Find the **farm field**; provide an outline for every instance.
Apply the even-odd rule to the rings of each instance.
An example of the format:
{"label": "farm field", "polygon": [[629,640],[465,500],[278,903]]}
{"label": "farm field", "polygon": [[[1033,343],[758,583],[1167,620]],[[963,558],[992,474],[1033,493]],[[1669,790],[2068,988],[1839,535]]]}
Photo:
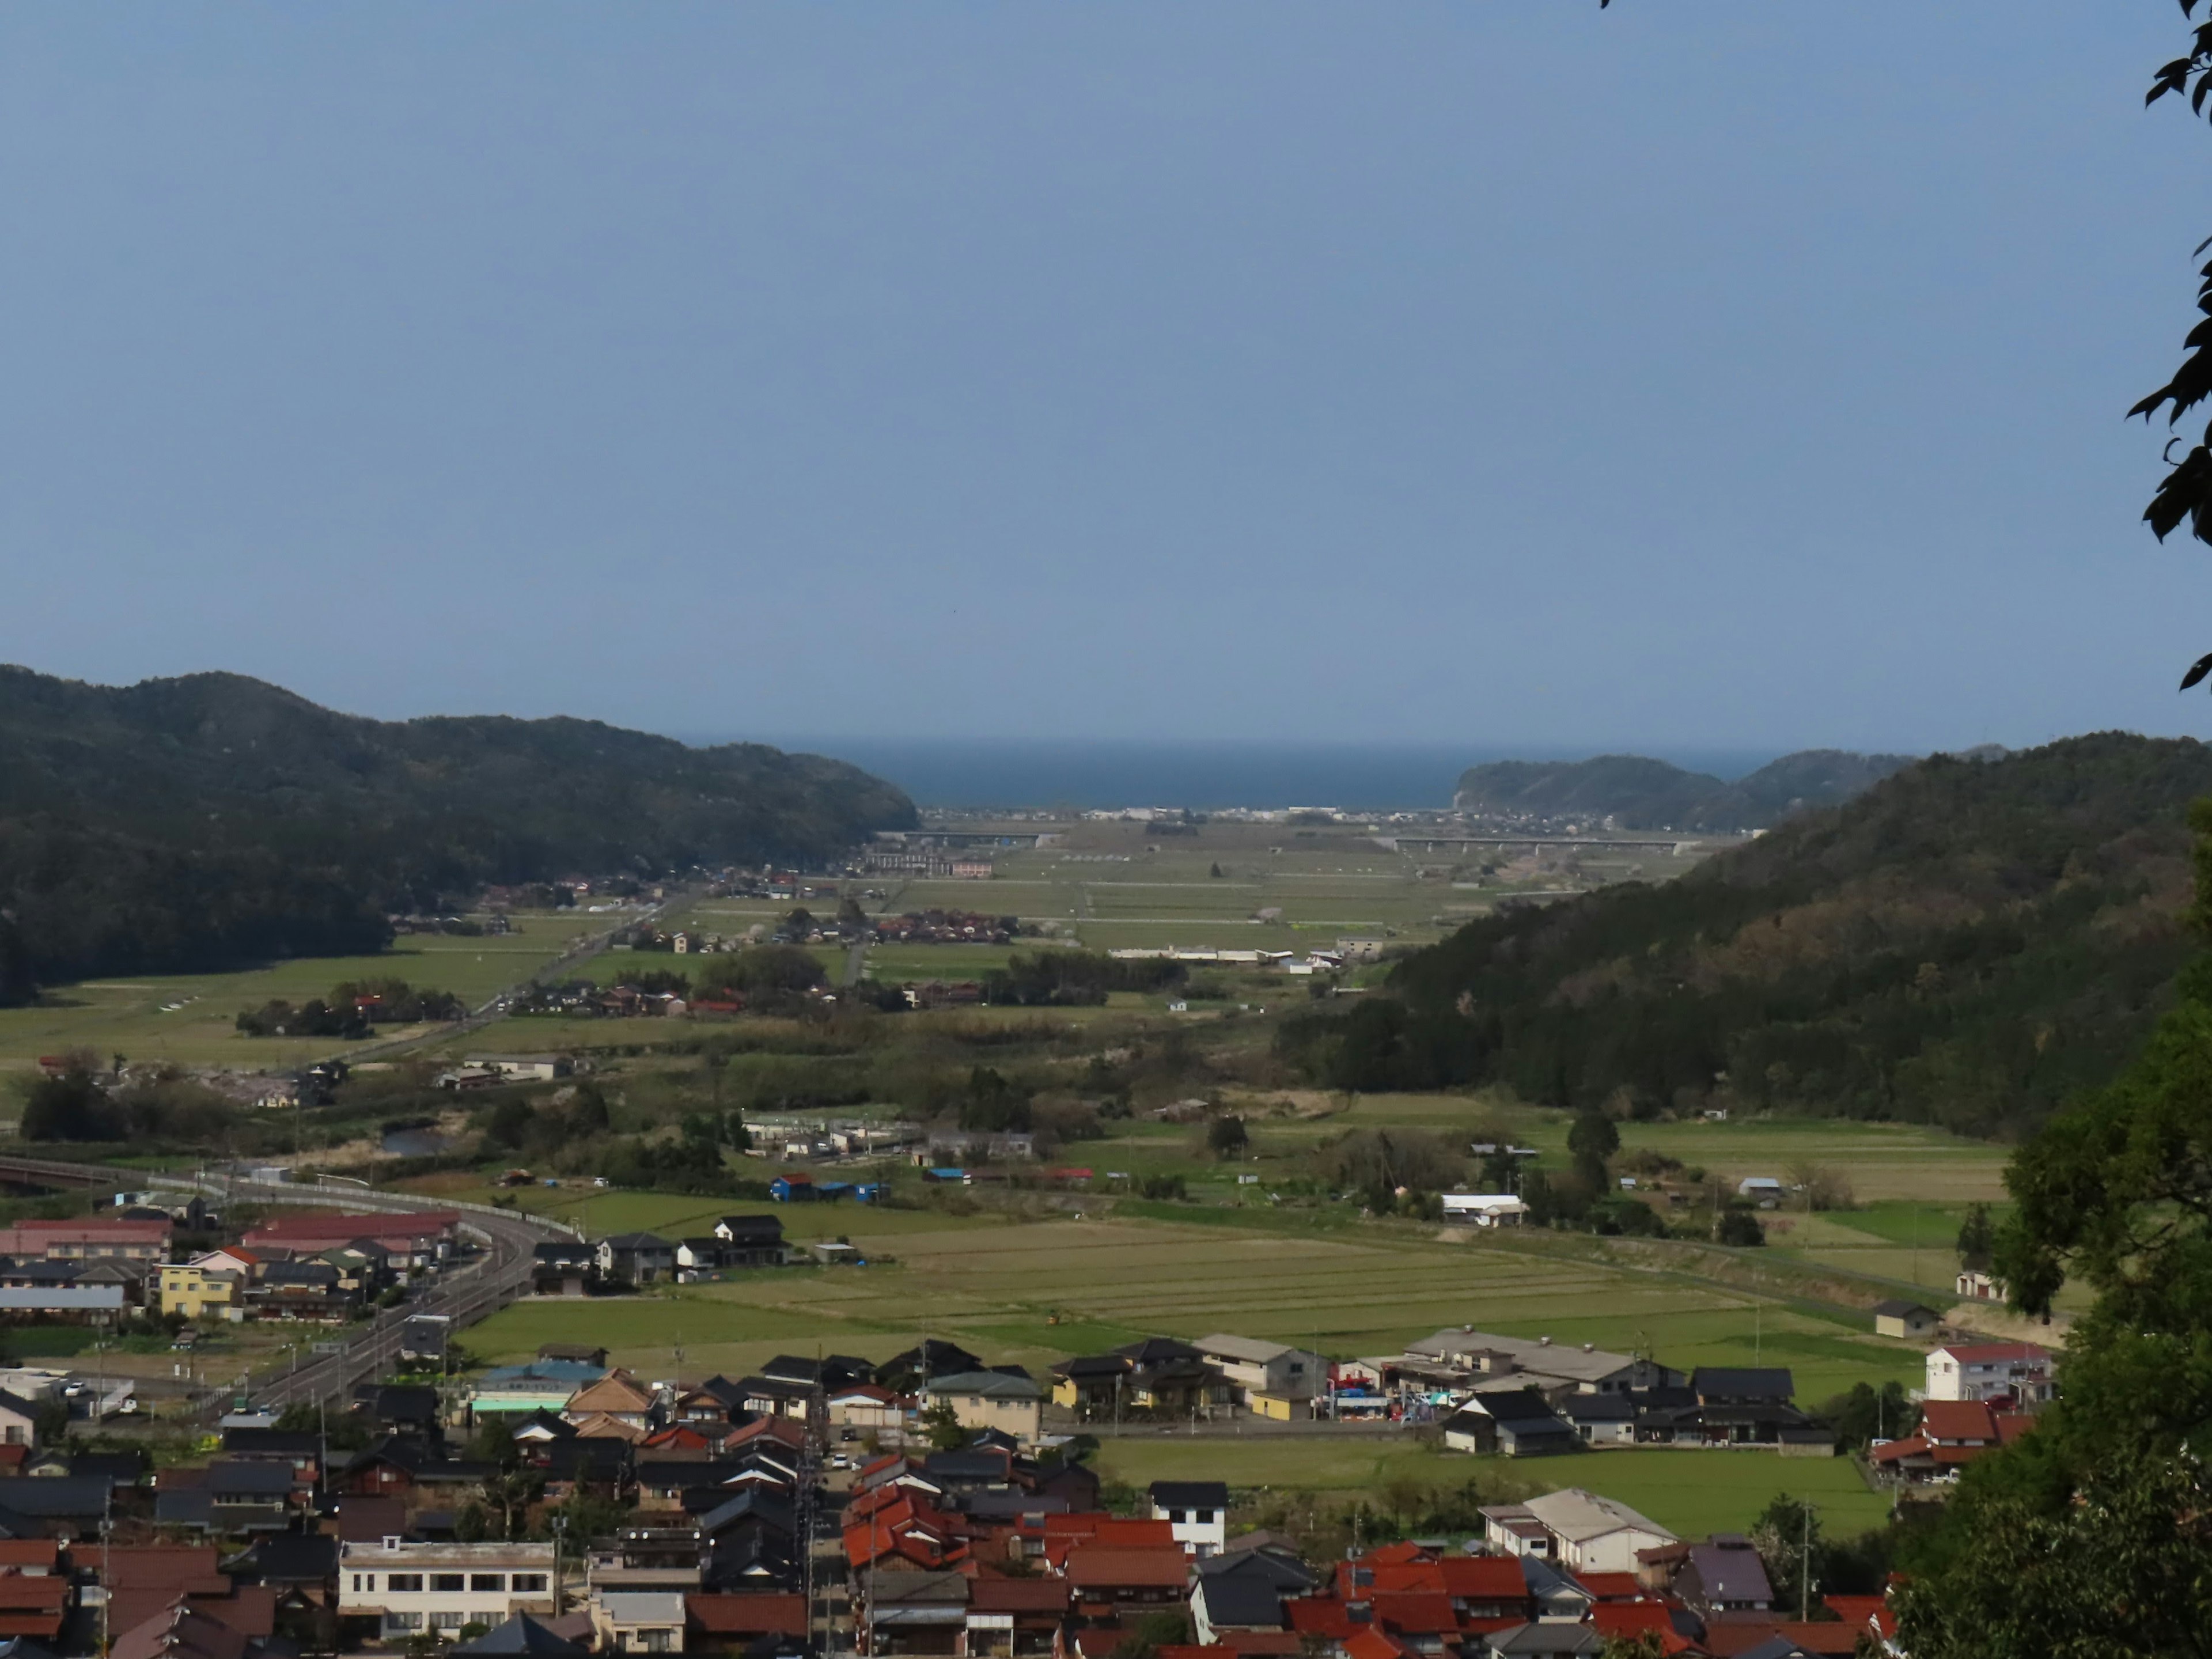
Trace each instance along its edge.
{"label": "farm field", "polygon": [[1850,1459],[1783,1459],[1771,1452],[1723,1452],[1631,1448],[1600,1449],[1569,1456],[1522,1460],[1481,1458],[1413,1445],[1400,1438],[1255,1437],[1241,1439],[1152,1432],[1103,1437],[1097,1462],[1103,1476],[1136,1487],[1160,1479],[1224,1480],[1237,1497],[1262,1492],[1368,1492],[1395,1479],[1443,1486],[1477,1477],[1527,1486],[1532,1492],[1574,1485],[1615,1498],[1686,1537],[1746,1529],[1776,1494],[1786,1492],[1819,1504],[1823,1526],[1832,1535],[1846,1536],[1879,1526],[1887,1514],[1888,1498],[1869,1489]]}
{"label": "farm field", "polygon": [[[1078,820],[1059,825],[1056,845],[992,848],[997,874],[990,880],[907,879],[889,872],[822,883],[878,915],[939,908],[1012,915],[1046,932],[1008,947],[883,945],[869,950],[865,973],[886,983],[976,978],[1016,951],[1074,944],[1096,950],[1171,946],[1310,951],[1351,934],[1413,946],[1431,942],[1480,914],[1503,893],[1596,885],[1632,876],[1658,880],[1688,868],[1716,842],[1688,847],[1679,855],[1647,851],[1507,860],[1485,878],[1481,860],[1395,851],[1382,825],[1305,828],[1279,824],[1206,823],[1192,836],[1167,836],[1140,823]],[[657,1028],[630,1021],[558,1022],[533,1018],[505,1023],[477,1039],[489,1048],[620,1048],[665,1037]],[[839,901],[825,892],[806,901],[710,897],[674,906],[662,925],[737,937],[756,924],[771,927],[795,907],[829,915]],[[1307,981],[1271,971],[1231,975],[1230,1002],[1275,1009],[1304,994]],[[842,950],[821,951],[834,976],[842,976]],[[1127,1002],[1158,1012],[1165,998]],[[1194,1007],[1194,1018],[1219,1006]]]}
{"label": "farm field", "polygon": [[401,936],[392,950],[374,957],[297,959],[240,972],[91,981],[58,988],[46,1002],[28,1007],[0,1009],[0,1068],[27,1068],[40,1055],[80,1047],[106,1055],[254,1070],[293,1066],[343,1048],[332,1039],[247,1038],[234,1030],[238,1012],[275,999],[299,1001],[324,995],[346,980],[397,977],[413,984],[452,991],[474,1005],[558,957],[592,924],[569,913],[517,915],[510,934],[475,938],[420,934]]}
{"label": "farm field", "polygon": [[[1019,1363],[1037,1372],[1060,1358],[1157,1333],[1196,1339],[1220,1330],[1316,1346],[1336,1358],[1399,1351],[1407,1340],[1457,1322],[1567,1343],[1652,1352],[1670,1365],[1789,1364],[1802,1400],[1819,1401],[1860,1380],[1915,1382],[1923,1373],[1918,1349],[1741,1292],[1668,1275],[1522,1253],[1488,1243],[1415,1243],[1346,1228],[1295,1238],[1280,1232],[1139,1219],[1022,1221],[834,1206],[825,1213],[795,1206],[785,1213],[800,1237],[845,1236],[879,1261],[865,1268],[761,1270],[628,1301],[520,1303],[476,1329],[469,1346],[490,1358],[528,1356],[544,1340],[605,1340],[617,1362],[665,1376],[682,1343],[685,1373],[743,1372],[794,1343],[882,1360],[927,1334],[957,1340],[992,1363]],[[640,1224],[679,1234],[687,1221],[662,1200],[632,1205],[627,1194],[596,1200],[592,1231]]]}

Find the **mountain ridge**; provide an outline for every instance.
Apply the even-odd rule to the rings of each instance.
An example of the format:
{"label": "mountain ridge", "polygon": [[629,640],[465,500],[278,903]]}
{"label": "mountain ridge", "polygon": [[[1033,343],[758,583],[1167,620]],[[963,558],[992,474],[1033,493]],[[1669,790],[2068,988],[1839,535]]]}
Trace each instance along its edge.
{"label": "mountain ridge", "polygon": [[677,740],[570,717],[434,716],[392,722],[342,714],[247,676],[215,672],[102,687],[0,665],[0,908],[10,922],[0,945],[0,997],[21,1000],[31,986],[94,974],[194,970],[289,953],[351,953],[381,947],[385,910],[428,908],[489,882],[536,882],[573,872],[649,874],[695,863],[819,860],[879,830],[912,827],[916,813],[902,792],[842,762],[742,743],[694,750]]}
{"label": "mountain ridge", "polygon": [[1786,755],[1732,782],[1646,757],[1608,754],[1578,762],[1498,762],[1468,769],[1455,787],[1455,805],[1462,810],[1540,818],[1596,817],[1628,830],[1742,830],[1768,828],[1792,812],[1839,804],[1914,762],[1915,757],[1811,749]]}
{"label": "mountain ridge", "polygon": [[1500,1085],[1530,1101],[1651,1116],[1717,1106],[1927,1121],[1984,1137],[2023,1133],[2075,1092],[2106,1083],[2138,1047],[2201,947],[2183,922],[2191,889],[2191,802],[2212,795],[2212,747],[2106,732],[1996,757],[1929,757],[1840,805],[1802,812],[1665,884],[1634,883],[1481,919],[1397,965],[1384,996],[1285,1027],[1279,1052],[1310,1074],[1348,1089]]}

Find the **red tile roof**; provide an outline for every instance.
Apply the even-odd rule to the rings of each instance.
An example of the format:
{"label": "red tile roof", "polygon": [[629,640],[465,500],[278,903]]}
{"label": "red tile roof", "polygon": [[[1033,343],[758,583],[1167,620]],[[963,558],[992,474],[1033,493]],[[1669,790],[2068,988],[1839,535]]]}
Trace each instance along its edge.
{"label": "red tile roof", "polygon": [[1295,1632],[1250,1630],[1219,1632],[1220,1643],[1241,1659],[1285,1659],[1304,1653],[1303,1638]]}
{"label": "red tile roof", "polygon": [[1378,1593],[1370,1598],[1374,1620],[1395,1633],[1415,1636],[1456,1632],[1459,1620],[1450,1598],[1440,1592]]}
{"label": "red tile roof", "polygon": [[729,1595],[694,1594],[684,1596],[688,1626],[705,1634],[746,1636],[769,1635],[803,1636],[808,1627],[804,1595],[767,1594]]}
{"label": "red tile roof", "polygon": [[1069,1585],[1066,1580],[1051,1577],[1015,1578],[977,1576],[970,1588],[969,1605],[971,1611],[991,1613],[1056,1613],[1065,1609],[1069,1601]]}
{"label": "red tile roof", "polygon": [[1334,1599],[1319,1597],[1292,1598],[1284,1604],[1292,1632],[1342,1642],[1364,1626],[1353,1624],[1343,1603]]}
{"label": "red tile roof", "polygon": [[1341,1644],[1349,1659],[1413,1659],[1413,1650],[1397,1638],[1372,1627],[1364,1627]]}
{"label": "red tile roof", "polygon": [[1065,1572],[1067,1582],[1082,1589],[1177,1589],[1188,1583],[1188,1561],[1179,1546],[1127,1547],[1088,1542],[1077,1544],[1068,1552]]}
{"label": "red tile roof", "polygon": [[1445,1592],[1462,1600],[1492,1601],[1525,1597],[1528,1594],[1526,1578],[1517,1558],[1504,1556],[1451,1556],[1440,1560],[1437,1565]]}
{"label": "red tile roof", "polygon": [[1576,1572],[1575,1580],[1601,1601],[1633,1601],[1649,1594],[1637,1575],[1630,1572]]}
{"label": "red tile roof", "polygon": [[1994,1411],[1980,1401],[1930,1401],[1923,1404],[1920,1430],[1921,1437],[1934,1442],[1995,1442],[1998,1439]]}

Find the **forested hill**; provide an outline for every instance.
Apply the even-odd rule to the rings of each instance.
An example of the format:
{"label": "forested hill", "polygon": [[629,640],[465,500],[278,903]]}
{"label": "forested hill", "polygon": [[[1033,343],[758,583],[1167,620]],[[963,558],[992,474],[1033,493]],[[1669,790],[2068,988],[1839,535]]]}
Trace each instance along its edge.
{"label": "forested hill", "polygon": [[2100,733],[1993,759],[1930,758],[1889,778],[1843,807],[1806,814],[1663,886],[1630,885],[1482,920],[1398,966],[1392,990],[1343,1020],[1309,1019],[1284,1034],[1284,1051],[1338,1086],[1368,1088],[1502,1082],[1531,1100],[1576,1104],[1607,1102],[1644,1114],[1714,1104],[1929,1121],[1972,1133],[2008,1134],[2033,1124],[2072,1091],[2105,1081],[2138,1046],[2196,945],[2179,922],[2191,888],[2188,803],[2212,793],[2212,750],[2197,743]]}
{"label": "forested hill", "polygon": [[1732,783],[1648,757],[1609,755],[1580,762],[1503,762],[1472,768],[1461,776],[1455,803],[1468,810],[1528,817],[1612,819],[1620,829],[1732,830],[1769,827],[1793,811],[1842,803],[1911,763],[1913,757],[1819,749],[1785,756]]}
{"label": "forested hill", "polygon": [[204,674],[109,689],[0,666],[0,902],[14,926],[0,936],[0,997],[20,1000],[31,984],[101,974],[204,969],[273,955],[374,950],[386,938],[386,911],[433,906],[484,883],[540,880],[574,872],[654,873],[697,862],[817,860],[882,829],[912,825],[913,805],[893,787],[842,763],[745,744],[702,748],[585,720],[465,717],[384,722],[338,714],[244,676]]}

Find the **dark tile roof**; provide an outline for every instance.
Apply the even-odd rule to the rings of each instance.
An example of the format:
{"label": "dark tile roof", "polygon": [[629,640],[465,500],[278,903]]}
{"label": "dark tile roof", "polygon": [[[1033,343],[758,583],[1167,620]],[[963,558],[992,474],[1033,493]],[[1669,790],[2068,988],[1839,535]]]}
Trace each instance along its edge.
{"label": "dark tile roof", "polygon": [[1559,1421],[1558,1414],[1542,1395],[1532,1388],[1480,1394],[1470,1403],[1470,1408],[1482,1411],[1503,1425],[1538,1426]]}
{"label": "dark tile roof", "polygon": [[321,1448],[320,1436],[313,1431],[291,1431],[271,1429],[236,1428],[224,1431],[222,1449],[226,1455],[234,1456],[283,1458],[319,1457]]}
{"label": "dark tile roof", "polygon": [[1791,1370],[1785,1368],[1699,1367],[1693,1373],[1690,1385],[1692,1392],[1701,1398],[1717,1397],[1731,1399],[1787,1401],[1795,1392]]}
{"label": "dark tile roof", "polygon": [[264,1461],[218,1460],[209,1467],[204,1486],[215,1497],[258,1497],[281,1499],[292,1491],[296,1478],[294,1471],[286,1464]]}
{"label": "dark tile roof", "polygon": [[0,1477],[0,1506],[17,1516],[34,1520],[95,1518],[104,1514],[109,1501],[112,1485],[106,1480],[69,1477]]}
{"label": "dark tile roof", "polygon": [[459,1644],[452,1650],[455,1655],[482,1656],[530,1656],[533,1659],[584,1659],[588,1650],[555,1633],[527,1613],[516,1613],[495,1629],[474,1641]]}
{"label": "dark tile roof", "polygon": [[312,1583],[331,1580],[337,1571],[339,1557],[339,1540],[323,1534],[276,1534],[258,1538],[241,1556],[226,1564],[227,1570],[240,1577],[274,1584]]}
{"label": "dark tile roof", "polygon": [[1169,1508],[1197,1508],[1227,1509],[1229,1498],[1226,1483],[1216,1481],[1164,1481],[1153,1482],[1149,1490],[1154,1505]]}
{"label": "dark tile roof", "polygon": [[1275,1586],[1257,1577],[1239,1574],[1201,1577],[1194,1594],[1203,1599],[1208,1621],[1216,1627],[1281,1628],[1284,1621],[1281,1594]]}

